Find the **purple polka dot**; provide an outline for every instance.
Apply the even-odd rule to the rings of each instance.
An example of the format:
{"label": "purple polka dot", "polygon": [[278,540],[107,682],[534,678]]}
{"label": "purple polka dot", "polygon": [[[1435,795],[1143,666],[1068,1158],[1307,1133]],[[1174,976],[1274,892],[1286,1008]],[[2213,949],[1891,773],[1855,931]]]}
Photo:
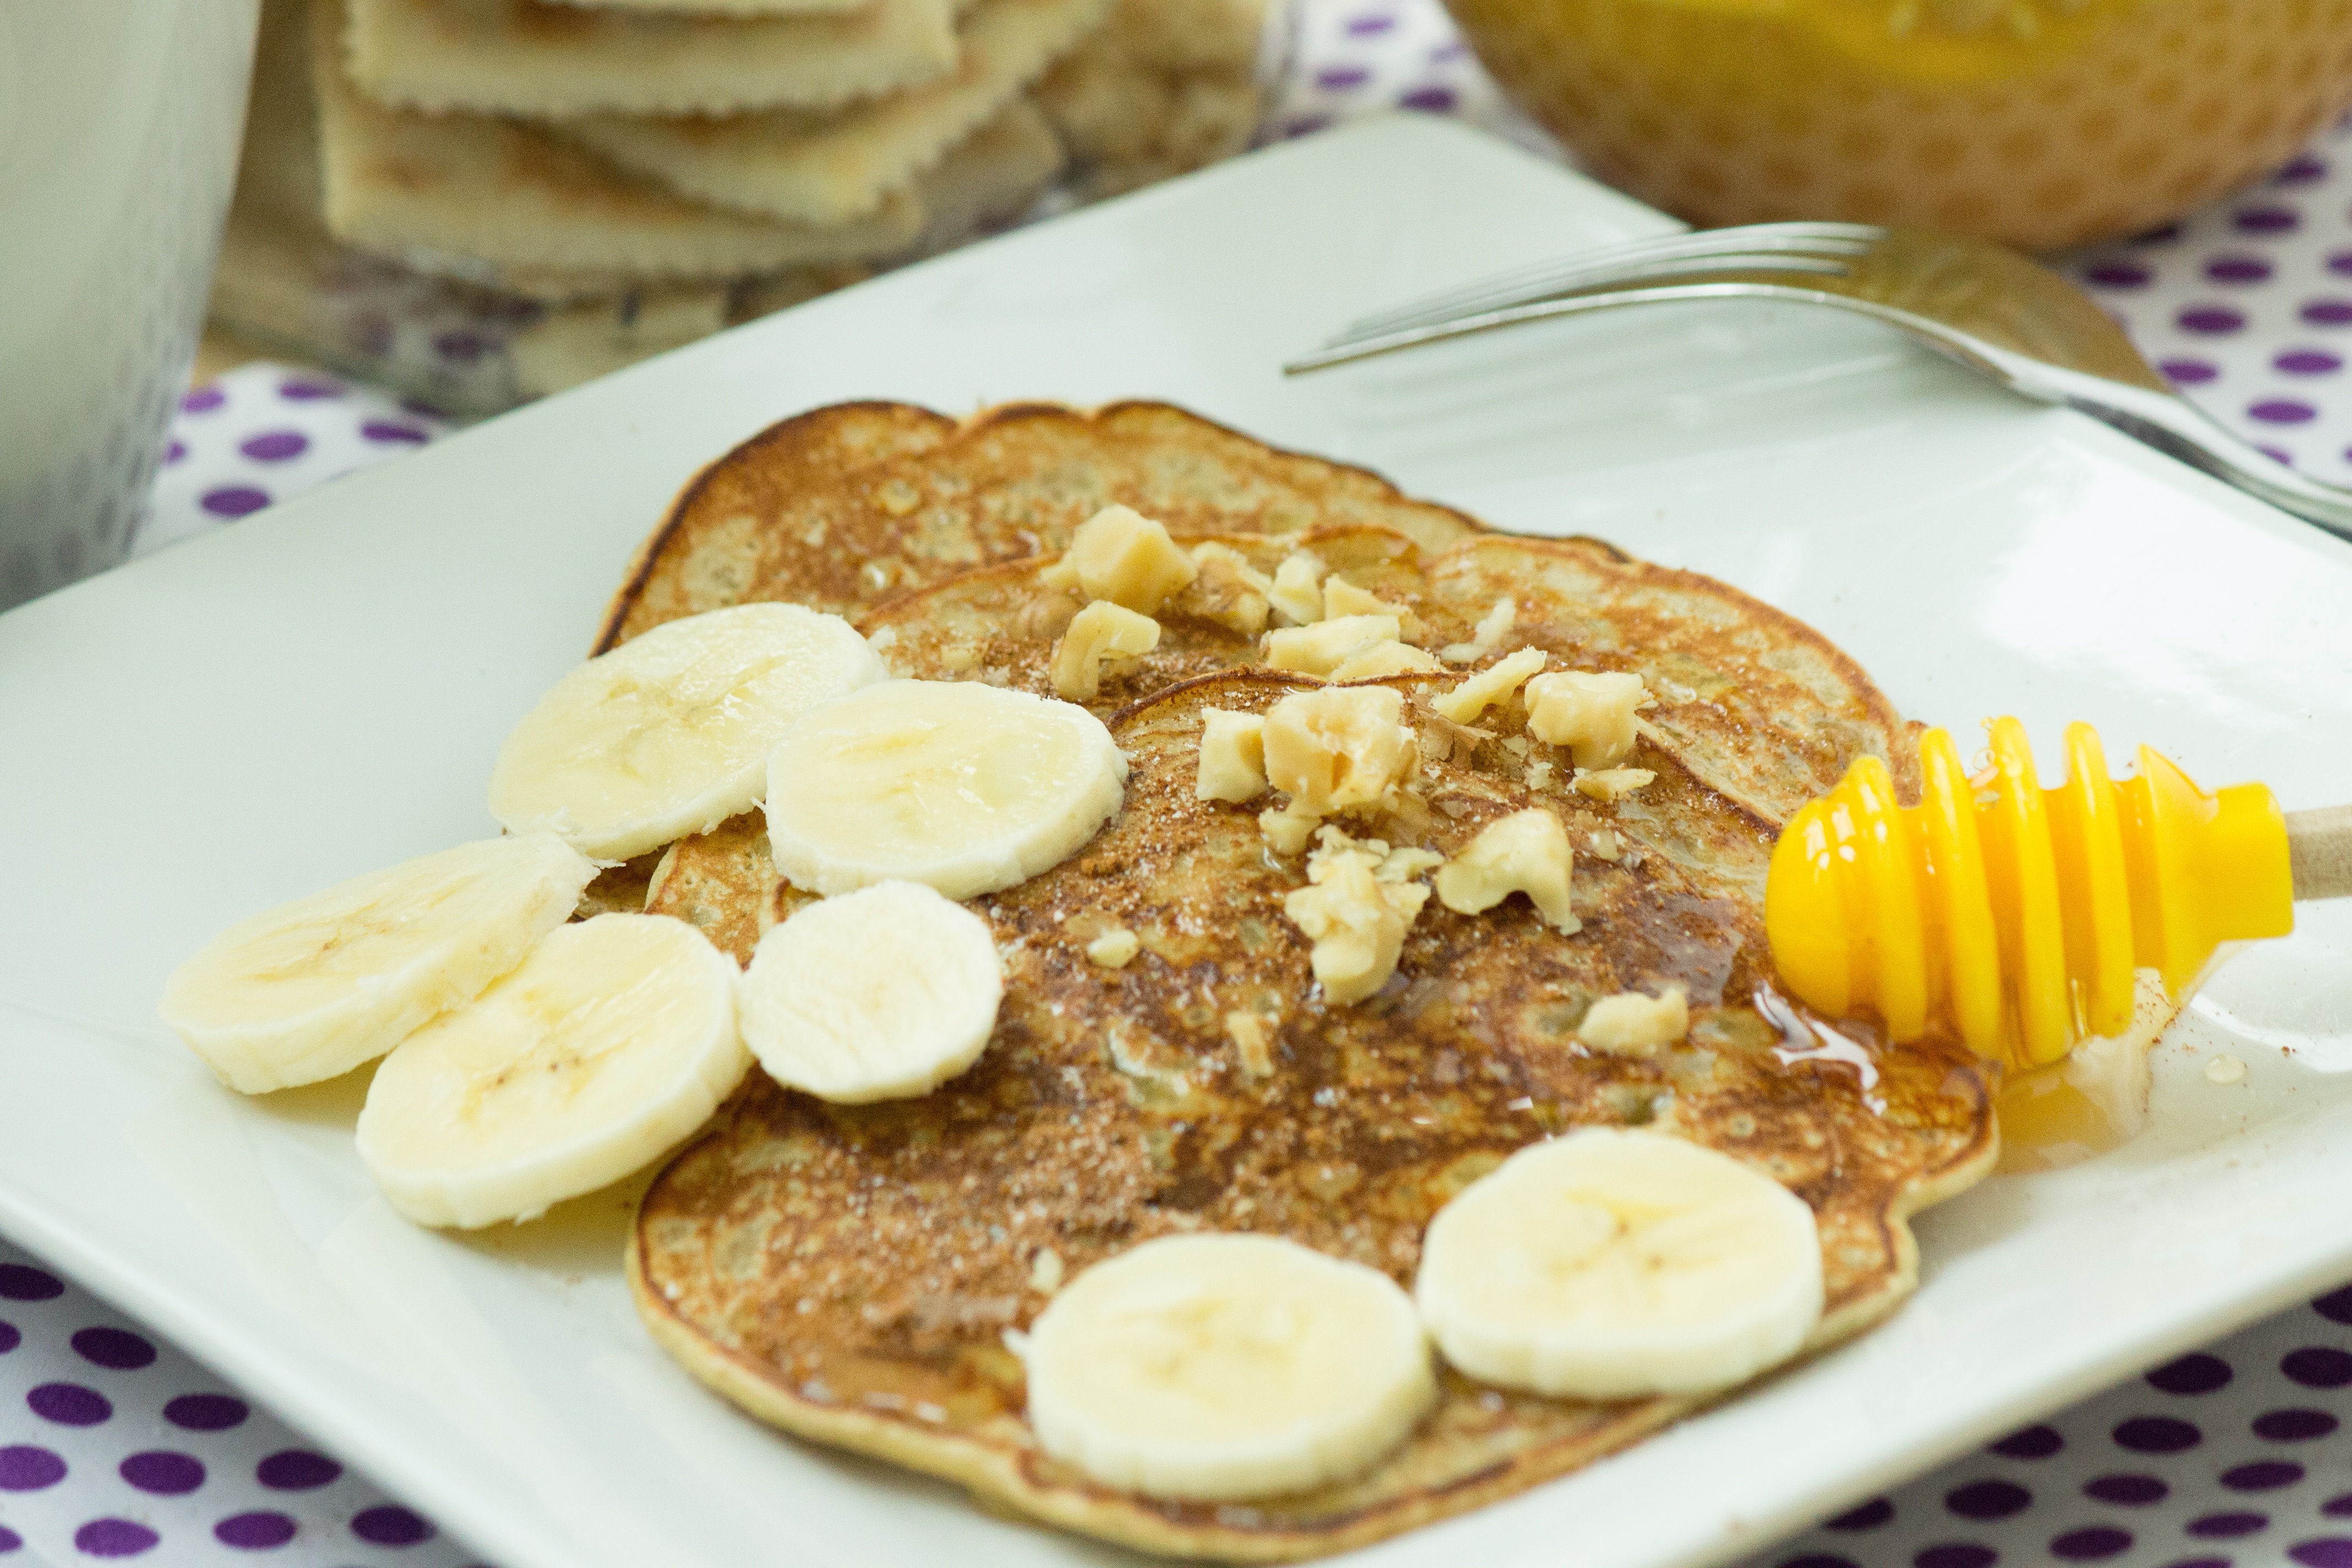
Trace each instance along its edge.
{"label": "purple polka dot", "polygon": [[201,1461],[187,1454],[168,1450],[147,1450],[129,1456],[119,1467],[119,1473],[127,1483],[140,1490],[164,1495],[179,1495],[193,1491],[205,1482],[206,1472]]}
{"label": "purple polka dot", "polygon": [[2083,1489],[2086,1495],[2097,1500],[2122,1506],[2144,1506],[2162,1500],[2168,1493],[2168,1486],[2158,1477],[2141,1474],[2116,1474],[2096,1478],[2085,1484]]}
{"label": "purple polka dot", "polygon": [[13,1553],[23,1547],[23,1539],[13,1531],[5,1526],[0,1526],[0,1554]]}
{"label": "purple polka dot", "polygon": [[2053,1428],[2041,1424],[2021,1429],[1990,1446],[1990,1452],[2002,1457],[2023,1459],[2040,1459],[2054,1454],[2063,1448],[2063,1437]]}
{"label": "purple polka dot", "polygon": [[2154,1369],[2147,1374],[2147,1381],[2160,1391],[2177,1395],[2192,1396],[2212,1393],[2227,1385],[2233,1376],[2231,1367],[2217,1357],[2202,1352],[2182,1357]]}
{"label": "purple polka dot", "polygon": [[2327,326],[2352,324],[2352,300],[2332,299],[2320,299],[2308,301],[2299,310],[2300,318],[2307,323]]}
{"label": "purple polka dot", "polygon": [[337,1461],[316,1452],[302,1450],[284,1450],[267,1457],[257,1466],[257,1478],[263,1486],[278,1490],[306,1490],[331,1484],[341,1475],[342,1468]]}
{"label": "purple polka dot", "polygon": [[2239,331],[2246,323],[2246,319],[2239,310],[2226,306],[2208,305],[2184,309],[2176,317],[2177,325],[2183,331],[2206,335],[2221,335]]}
{"label": "purple polka dot", "polygon": [[2210,258],[2202,269],[2209,279],[2220,283],[2242,285],[2263,282],[2272,276],[2273,269],[2270,262],[2259,257],[2241,256],[2226,256]]}
{"label": "purple polka dot", "polygon": [[472,363],[488,353],[491,345],[486,338],[469,330],[460,328],[443,331],[433,339],[433,347],[439,357],[457,363]]}
{"label": "purple polka dot", "polygon": [[295,1538],[298,1529],[296,1521],[285,1514],[267,1510],[236,1514],[215,1524],[213,1534],[224,1544],[239,1550],[267,1550],[283,1546]]}
{"label": "purple polka dot", "polygon": [[2178,222],[2160,226],[2131,237],[2129,243],[2139,246],[2164,245],[2179,238],[2182,231],[2181,226]]}
{"label": "purple polka dot", "polygon": [[1363,13],[1349,19],[1345,26],[1347,32],[1352,36],[1368,37],[1388,32],[1396,25],[1393,15],[1383,12]]}
{"label": "purple polka dot", "polygon": [[0,1446],[0,1491],[19,1492],[43,1489],[64,1479],[68,1472],[66,1461],[52,1450],[27,1445]]}
{"label": "purple polka dot", "polygon": [[0,1264],[0,1299],[26,1301],[50,1300],[63,1294],[65,1287],[58,1278],[43,1270],[21,1265]]}
{"label": "purple polka dot", "polygon": [[2168,1568],[2233,1568],[2232,1560],[2227,1557],[2216,1556],[2200,1556],[2178,1561],[2167,1566]]}
{"label": "purple polka dot", "polygon": [[249,486],[224,486],[206,491],[200,500],[200,505],[206,511],[224,518],[239,518],[269,505],[270,498],[266,491]]}
{"label": "purple polka dot", "polygon": [[2173,1453],[2195,1447],[2201,1441],[2202,1435],[2199,1428],[2187,1421],[2164,1416],[2140,1416],[2128,1419],[2115,1427],[2111,1436],[2117,1445],[2131,1451],[2148,1453]]}
{"label": "purple polka dot", "polygon": [[1406,110],[1439,113],[1450,112],[1456,105],[1456,94],[1449,88],[1434,85],[1415,89],[1402,96],[1398,103]]}
{"label": "purple polka dot", "polygon": [[140,1335],[116,1328],[97,1325],[76,1331],[70,1338],[71,1347],[86,1360],[97,1365],[116,1370],[135,1370],[152,1364],[158,1354],[152,1344]]}
{"label": "purple polka dot", "polygon": [[399,407],[413,415],[432,419],[445,419],[448,416],[445,410],[423,400],[412,397],[404,397],[400,400]]}
{"label": "purple polka dot", "polygon": [[2327,258],[2326,265],[2329,270],[2341,275],[2352,275],[2352,251],[2340,251],[2333,254]]}
{"label": "purple polka dot", "polygon": [[2017,1484],[1997,1479],[1989,1479],[1971,1483],[1948,1492],[1944,1500],[1947,1510],[1958,1516],[1977,1520],[1992,1520],[2009,1517],[2030,1506],[2032,1500],[2031,1492]]}
{"label": "purple polka dot", "polygon": [[11,1323],[0,1319],[0,1354],[14,1351],[21,1342],[21,1332]]}
{"label": "purple polka dot", "polygon": [[226,395],[219,387],[210,384],[191,389],[181,397],[179,406],[184,414],[198,414],[211,412],[222,406],[226,401]]}
{"label": "purple polka dot", "polygon": [[1843,1531],[1854,1531],[1874,1529],[1889,1521],[1895,1515],[1893,1504],[1885,1496],[1873,1499],[1825,1521],[1823,1528]]}
{"label": "purple polka dot", "polygon": [[192,1394],[173,1398],[163,1408],[164,1418],[185,1430],[217,1431],[234,1427],[247,1418],[250,1411],[245,1403],[232,1396],[212,1394]]}
{"label": "purple polka dot", "polygon": [[2256,1418],[2252,1425],[2254,1435],[2269,1441],[2302,1441],[2324,1436],[2334,1432],[2338,1425],[2336,1418],[2325,1411],[2302,1408],[2291,1408],[2269,1412]]}
{"label": "purple polka dot", "polygon": [[2189,1522],[2185,1528],[2188,1534],[2198,1539],[2231,1539],[2258,1532],[2269,1525],[2268,1516],[2260,1512],[2240,1511],[2206,1515]]}
{"label": "purple polka dot", "polygon": [[135,1521],[116,1518],[101,1518],[81,1525],[73,1537],[76,1548],[85,1555],[99,1557],[126,1557],[138,1555],[154,1548],[160,1538],[155,1531]]}
{"label": "purple polka dot", "polygon": [[2315,154],[2305,153],[2296,156],[2273,176],[2274,183],[2292,185],[2306,184],[2325,178],[2329,171],[2327,163]]}
{"label": "purple polka dot", "polygon": [[2133,1542],[2131,1533],[2117,1527],[2101,1525],[2084,1528],[2063,1533],[2052,1540],[2050,1549],[2052,1555],[2069,1562],[2095,1561],[2113,1556],[2129,1549]]}
{"label": "purple polka dot", "polygon": [[2108,288],[2137,288],[2145,286],[2152,280],[2154,274],[2148,268],[2136,261],[2117,258],[2099,261],[2087,268],[2084,276],[2092,284]]}
{"label": "purple polka dot", "polygon": [[2223,1487],[2241,1491],[2268,1490],[2299,1482],[2305,1476],[2304,1466],[2291,1461],[2259,1461],[2235,1467],[2222,1473],[2220,1479]]}
{"label": "purple polka dot", "polygon": [[2242,209],[2233,216],[2234,226],[2242,233],[2260,235],[2277,235],[2292,232],[2300,226],[2300,216],[2294,209],[2283,206],[2270,205]]}
{"label": "purple polka dot", "polygon": [[414,425],[389,421],[371,420],[362,424],[361,434],[367,441],[389,444],[424,444],[431,438],[425,431]]}
{"label": "purple polka dot", "polygon": [[1370,72],[1362,67],[1340,66],[1327,68],[1318,72],[1314,79],[1317,87],[1326,91],[1344,91],[1362,86],[1370,78]]}
{"label": "purple polka dot", "polygon": [[337,384],[312,377],[296,377],[281,382],[278,389],[279,397],[289,401],[306,402],[339,398],[344,395],[344,389]]}
{"label": "purple polka dot", "polygon": [[2343,362],[2340,356],[2325,351],[2305,349],[2289,351],[2277,355],[2273,362],[2275,368],[2286,374],[2313,375],[2331,374],[2342,368]]}
{"label": "purple polka dot", "polygon": [[26,1401],[37,1415],[58,1425],[83,1426],[99,1425],[108,1419],[113,1412],[110,1403],[96,1391],[79,1384],[59,1382],[41,1384],[29,1391]]}
{"label": "purple polka dot", "polygon": [[184,442],[173,438],[169,443],[161,460],[163,465],[170,466],[184,460],[187,454],[187,449]]}
{"label": "purple polka dot", "polygon": [[2215,380],[2220,374],[2219,367],[2208,361],[2177,358],[2165,360],[2158,367],[2168,379],[2179,385],[2202,384]]}
{"label": "purple polka dot", "polygon": [[279,430],[256,435],[240,443],[239,449],[247,458],[261,461],[283,461],[299,455],[309,447],[309,438],[298,431]]}
{"label": "purple polka dot", "polygon": [[2352,1517],[2352,1493],[2345,1493],[2331,1499],[2322,1505],[2321,1512],[2329,1518]]}
{"label": "purple polka dot", "polygon": [[2289,1352],[2280,1363],[2281,1371],[2291,1380],[2305,1386],[2318,1388],[2336,1388],[2352,1383],[2352,1353],[2328,1347],[2310,1346]]}
{"label": "purple polka dot", "polygon": [[1776,1568],[1859,1568],[1850,1559],[1833,1554],[1819,1553],[1808,1553],[1796,1557],[1786,1559],[1776,1564]]}
{"label": "purple polka dot", "polygon": [[364,1510],[353,1518],[351,1527],[355,1534],[374,1544],[396,1547],[412,1545],[431,1538],[436,1532],[434,1526],[420,1516],[403,1507],[388,1504]]}
{"label": "purple polka dot", "polygon": [[[2323,1317],[2341,1324],[2352,1325],[2352,1285],[2348,1285],[2313,1300],[2311,1306]],[[5,1269],[0,1269],[0,1278],[5,1278]],[[4,1289],[0,1289],[0,1295],[7,1294]]]}
{"label": "purple polka dot", "polygon": [[2288,1558],[2304,1568],[2352,1568],[2352,1538],[2323,1537],[2295,1543],[2288,1549]]}
{"label": "purple polka dot", "polygon": [[1469,52],[1467,45],[1462,39],[1456,38],[1438,45],[1431,49],[1429,58],[1433,63],[1443,63],[1465,58]]}
{"label": "purple polka dot", "polygon": [[1328,128],[1332,122],[1329,117],[1310,115],[1298,118],[1286,122],[1282,132],[1284,136],[1292,138],[1307,136]]}
{"label": "purple polka dot", "polygon": [[2257,443],[2255,448],[2268,458],[2283,466],[2293,467],[2294,463],[2294,456],[2284,449],[2273,446]]}
{"label": "purple polka dot", "polygon": [[1977,1542],[1946,1542],[1929,1546],[1916,1553],[1913,1559],[1914,1568],[1990,1568],[1998,1561],[1998,1553],[1992,1549]]}
{"label": "purple polka dot", "polygon": [[2268,399],[2250,405],[2248,415],[2255,420],[2269,424],[2303,424],[2315,418],[2317,411],[2311,405],[2295,400],[2281,399]]}

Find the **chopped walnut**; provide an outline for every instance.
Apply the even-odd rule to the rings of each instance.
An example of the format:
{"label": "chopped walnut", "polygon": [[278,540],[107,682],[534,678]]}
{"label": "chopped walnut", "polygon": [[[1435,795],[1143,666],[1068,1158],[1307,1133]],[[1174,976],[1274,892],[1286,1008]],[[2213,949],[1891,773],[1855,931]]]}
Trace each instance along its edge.
{"label": "chopped walnut", "polygon": [[1322,584],[1323,615],[1328,617],[1375,615],[1392,616],[1400,621],[1402,637],[1408,641],[1415,640],[1422,631],[1419,620],[1410,608],[1385,601],[1368,590],[1332,574]]}
{"label": "chopped walnut", "polygon": [[1548,657],[1539,649],[1524,648],[1504,658],[1486,669],[1467,678],[1451,690],[1432,700],[1431,706],[1448,719],[1462,724],[1473,723],[1489,707],[1507,700],[1528,679],[1542,672]]}
{"label": "chopped walnut", "polygon": [[1204,710],[1196,783],[1196,798],[1239,804],[1255,798],[1269,787],[1264,759],[1264,718],[1259,715],[1211,708]]}
{"label": "chopped walnut", "polygon": [[1119,927],[1103,932],[1088,943],[1086,951],[1088,960],[1098,966],[1113,969],[1122,969],[1140,952],[1140,939],[1133,931]]}
{"label": "chopped walnut", "polygon": [[1577,1037],[1589,1047],[1612,1055],[1645,1058],[1687,1036],[1689,1018],[1685,988],[1670,985],[1656,998],[1636,991],[1620,993],[1594,1001],[1577,1027]]}
{"label": "chopped walnut", "polygon": [[1376,644],[1398,641],[1399,621],[1391,616],[1356,616],[1269,632],[1265,637],[1265,661],[1269,668],[1325,678],[1353,655]]}
{"label": "chopped walnut", "polygon": [[1373,642],[1352,653],[1328,672],[1328,679],[1336,682],[1359,681],[1402,674],[1427,672],[1444,668],[1434,657],[1401,640]]}
{"label": "chopped walnut", "polygon": [[1208,542],[1195,546],[1191,553],[1198,574],[1174,602],[1172,607],[1181,613],[1207,620],[1243,637],[1255,638],[1266,629],[1271,613],[1271,580],[1255,569],[1241,552],[1223,543]]}
{"label": "chopped walnut", "polygon": [[1320,868],[1310,867],[1310,886],[1293,890],[1285,898],[1285,912],[1312,941],[1311,966],[1328,1000],[1345,1005],[1375,994],[1395,971],[1405,933],[1429,895],[1429,889],[1415,882],[1381,883],[1360,854],[1330,857]]}
{"label": "chopped walnut", "polygon": [[1530,807],[1491,822],[1433,879],[1438,896],[1446,908],[1464,914],[1482,913],[1516,893],[1525,894],[1548,922],[1565,934],[1574,934],[1582,927],[1570,904],[1573,854],[1564,826],[1551,811]]}
{"label": "chopped walnut", "polygon": [[1097,696],[1105,674],[1115,674],[1157,647],[1161,631],[1157,620],[1104,600],[1096,600],[1074,616],[1057,646],[1051,668],[1056,694],[1069,701],[1087,701]]}
{"label": "chopped walnut", "polygon": [[1199,571],[1192,558],[1176,546],[1164,526],[1120,504],[1103,508],[1077,528],[1062,560],[1040,574],[1050,586],[1076,591],[1088,600],[1105,600],[1147,616],[1154,614],[1168,598],[1193,582]]}
{"label": "chopped walnut", "polygon": [[1577,769],[1574,775],[1574,787],[1579,794],[1604,803],[1614,803],[1625,798],[1654,781],[1656,775],[1652,770],[1625,767],[1616,767],[1597,770]]}
{"label": "chopped walnut", "polygon": [[1417,764],[1417,736],[1402,721],[1402,695],[1391,687],[1347,687],[1297,693],[1276,701],[1265,714],[1264,748],[1266,772],[1274,787],[1291,796],[1293,808],[1318,816],[1378,806],[1388,794],[1410,777]]}
{"label": "chopped walnut", "polygon": [[1253,1078],[1271,1077],[1275,1065],[1266,1022],[1255,1013],[1237,1009],[1225,1014],[1223,1020],[1226,1035],[1234,1044],[1237,1059],[1244,1072]]}
{"label": "chopped walnut", "polygon": [[1324,614],[1320,584],[1328,569],[1313,552],[1300,549],[1279,563],[1267,595],[1272,608],[1286,625],[1303,626],[1320,620]]}
{"label": "chopped walnut", "polygon": [[1549,744],[1570,747],[1578,769],[1612,768],[1632,753],[1636,736],[1635,711],[1647,694],[1640,674],[1568,671],[1535,676],[1526,686],[1528,731]]}

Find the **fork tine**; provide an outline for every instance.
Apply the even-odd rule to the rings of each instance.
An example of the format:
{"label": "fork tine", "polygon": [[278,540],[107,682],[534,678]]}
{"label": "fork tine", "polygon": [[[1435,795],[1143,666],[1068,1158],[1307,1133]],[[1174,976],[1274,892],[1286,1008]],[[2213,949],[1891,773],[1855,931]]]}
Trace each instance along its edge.
{"label": "fork tine", "polygon": [[1872,226],[1791,221],[1697,231],[1631,243],[1514,270],[1404,303],[1349,322],[1332,343],[1448,320],[1460,315],[1509,307],[1574,289],[1621,282],[1657,266],[1728,257],[1859,253],[1875,244],[1885,232]]}
{"label": "fork tine", "polygon": [[1434,310],[1354,326],[1324,341],[1316,355],[1341,354],[1360,345],[1448,326],[1454,322],[1523,310],[1547,303],[1680,284],[1747,279],[1754,281],[1799,283],[1810,279],[1850,277],[1853,268],[1845,258],[1790,253],[1728,253],[1718,256],[1697,256],[1556,277],[1551,287],[1522,289],[1466,301],[1444,312]]}

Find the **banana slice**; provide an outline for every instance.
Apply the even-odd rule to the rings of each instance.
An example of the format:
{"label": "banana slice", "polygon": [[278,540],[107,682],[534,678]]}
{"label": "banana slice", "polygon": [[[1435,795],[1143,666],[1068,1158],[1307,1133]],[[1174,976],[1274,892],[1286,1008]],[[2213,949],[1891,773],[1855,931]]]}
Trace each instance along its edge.
{"label": "banana slice", "polygon": [[1058,1294],[1032,1327],[1025,1352],[1029,1418],[1045,1449],[1105,1483],[1162,1497],[1231,1500],[1297,1490],[1356,1472],[1398,1446],[1435,1402],[1436,1388],[1427,1344],[1408,1295],[1384,1274],[1270,1236],[1199,1233],[1152,1240],[1088,1269]]}
{"label": "banana slice", "polygon": [[894,680],[872,685],[803,714],[782,736],[770,762],[765,818],[779,873],[798,888],[831,896],[892,879],[921,882],[953,900],[1006,888],[1046,870],[1082,847],[1121,805],[1128,763],[1103,723],[1079,706],[977,683]]}
{"label": "banana slice", "polygon": [[517,969],[472,1003],[410,1036],[377,1070],[357,1124],[360,1156],[395,1210],[416,1224],[467,1227],[535,1217],[554,1203],[601,1188],[649,1163],[695,1131],[740,1079],[751,1060],[737,1032],[735,964],[691,926],[669,917],[610,913],[552,931]]}
{"label": "banana slice", "polygon": [[596,867],[553,835],[541,833],[467,844],[349,880],[232,925],[174,971],[162,994],[159,1014],[231,1089],[257,1093],[333,1079],[384,1053],[432,1017],[477,995],[571,914]]}
{"label": "banana slice", "polygon": [[1744,1382],[1797,1352],[1822,1314],[1823,1292],[1820,1244],[1811,1209],[1779,1184],[1730,1157],[1666,1134],[1593,1128],[1524,1149],[1447,1203],[1426,1229],[1416,1292],[1423,1318],[1448,1362],[1474,1378],[1554,1396],[1604,1399],[1718,1391]]}
{"label": "banana slice", "polygon": [[921,1095],[969,1068],[989,1041],[1003,991],[1002,963],[986,921],[919,882],[890,881],[806,906],[761,938],[745,976],[741,1001],[743,1038],[763,1068],[781,1083],[830,1100],[855,1103]]}
{"label": "banana slice", "polygon": [[618,862],[712,826],[758,803],[769,753],[785,727],[807,708],[885,678],[881,659],[845,620],[795,605],[755,603],[668,622],[578,668],[557,683],[508,736],[495,765],[489,791],[490,814],[512,831],[552,830],[594,858]]}

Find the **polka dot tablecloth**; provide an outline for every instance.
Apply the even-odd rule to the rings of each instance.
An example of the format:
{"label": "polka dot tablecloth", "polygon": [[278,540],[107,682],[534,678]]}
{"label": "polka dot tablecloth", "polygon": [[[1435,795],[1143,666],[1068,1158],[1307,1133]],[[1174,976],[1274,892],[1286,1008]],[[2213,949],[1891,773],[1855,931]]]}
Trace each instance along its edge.
{"label": "polka dot tablecloth", "polygon": [[[2352,1286],[2019,1432],[1751,1559],[1745,1568],[2024,1568],[2089,1563],[2131,1568],[2352,1568]],[[475,1561],[460,1544],[187,1360],[24,1253],[0,1242],[0,1568],[127,1558],[150,1565],[263,1561],[300,1568],[465,1568]],[[2063,261],[2190,396],[2276,457],[2342,483],[2352,477],[2352,129],[2339,127],[2262,186],[2168,229]],[[448,425],[430,411],[292,367],[257,363],[185,396],[137,549],[151,552],[436,437]],[[1433,0],[1303,0],[1290,68],[1276,92],[1268,135],[1299,135],[1391,106],[1455,115],[1549,155],[1554,145],[1499,99]]]}

